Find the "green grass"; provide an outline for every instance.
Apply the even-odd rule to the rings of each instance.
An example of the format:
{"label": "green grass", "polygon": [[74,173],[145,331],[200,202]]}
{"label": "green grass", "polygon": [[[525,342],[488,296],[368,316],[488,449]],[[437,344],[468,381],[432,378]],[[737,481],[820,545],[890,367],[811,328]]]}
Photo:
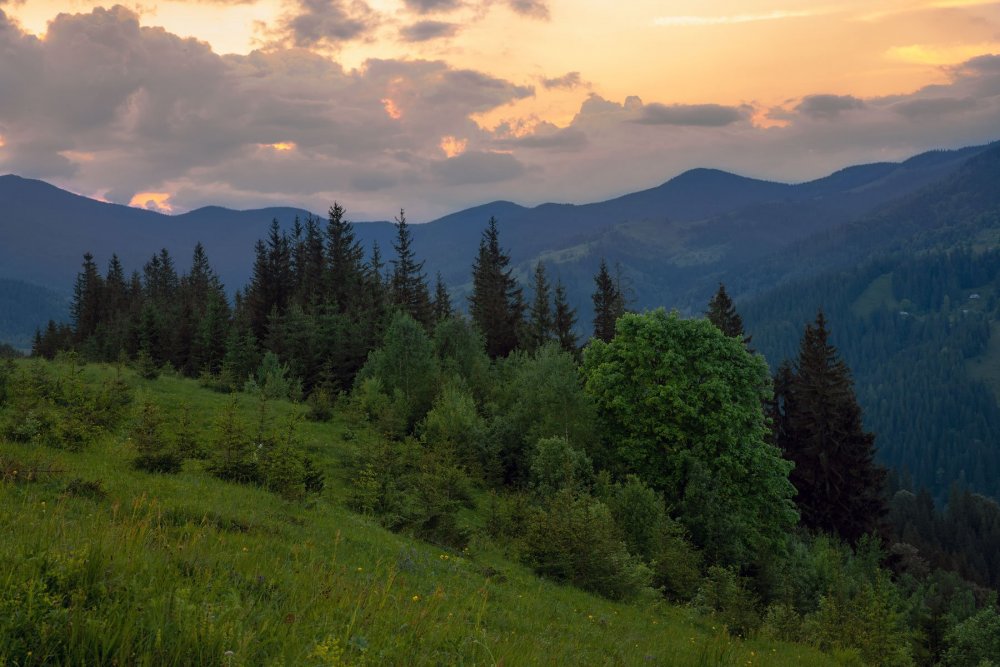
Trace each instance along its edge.
{"label": "green grass", "polygon": [[[327,489],[320,498],[295,504],[258,488],[219,481],[205,472],[203,462],[188,460],[178,475],[145,474],[130,467],[132,452],[123,434],[108,434],[80,453],[0,441],[0,629],[0,665],[87,664],[343,665],[814,665],[835,664],[831,657],[805,646],[732,639],[713,621],[653,598],[630,604],[613,602],[538,578],[525,568],[504,558],[501,548],[477,538],[466,552],[449,552],[384,530],[374,522],[343,509],[348,474],[343,463],[369,434],[339,413],[330,424],[302,424],[304,445],[326,472]],[[137,394],[157,401],[171,421],[188,404],[195,424],[207,435],[216,415],[231,398],[199,388],[195,382],[170,376],[149,382],[126,373]],[[244,395],[240,403],[248,423],[256,420],[256,400]],[[273,407],[276,420],[305,408],[283,402]],[[115,373],[112,368],[87,366],[90,379]],[[25,469],[37,471],[27,482]]]}

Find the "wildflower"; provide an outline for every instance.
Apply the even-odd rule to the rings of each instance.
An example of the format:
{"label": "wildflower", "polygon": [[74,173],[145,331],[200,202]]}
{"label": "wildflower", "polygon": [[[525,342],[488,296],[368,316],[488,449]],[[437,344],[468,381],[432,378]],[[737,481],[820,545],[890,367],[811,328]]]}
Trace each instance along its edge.
{"label": "wildflower", "polygon": [[356,568],[356,571],[360,573],[361,572],[363,572],[363,568],[359,566],[359,567]]}
{"label": "wildflower", "polygon": [[414,602],[419,602],[420,600],[420,596],[418,595],[413,595],[412,600]]}

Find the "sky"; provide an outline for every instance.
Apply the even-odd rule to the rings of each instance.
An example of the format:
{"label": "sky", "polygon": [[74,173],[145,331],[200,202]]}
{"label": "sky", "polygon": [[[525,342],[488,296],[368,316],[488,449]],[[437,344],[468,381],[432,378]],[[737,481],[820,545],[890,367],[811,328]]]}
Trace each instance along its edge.
{"label": "sky", "polygon": [[816,178],[851,164],[902,159],[926,150],[978,144],[1000,139],[1000,3],[977,0],[617,0],[126,0],[118,5],[88,0],[0,0],[0,172],[41,179],[89,197],[176,213],[211,204],[242,208],[287,204],[321,212],[339,200],[354,220],[387,219],[404,207],[409,221],[418,222],[498,198],[525,204],[597,201],[659,184],[692,167],[711,167],[791,183]]}

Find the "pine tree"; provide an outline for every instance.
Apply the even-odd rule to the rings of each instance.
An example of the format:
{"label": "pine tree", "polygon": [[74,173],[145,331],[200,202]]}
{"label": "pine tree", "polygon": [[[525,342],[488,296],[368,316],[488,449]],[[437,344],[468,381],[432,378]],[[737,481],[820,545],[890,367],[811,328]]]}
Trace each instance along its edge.
{"label": "pine tree", "polygon": [[605,342],[612,340],[615,334],[615,324],[617,320],[625,311],[624,298],[616,280],[612,278],[605,261],[602,257],[598,273],[594,276],[595,286],[595,291],[592,296],[594,307],[594,337]]}
{"label": "pine tree", "polygon": [[447,319],[453,314],[453,310],[447,288],[444,283],[440,271],[436,275],[435,294],[433,304],[434,321],[437,322]]}
{"label": "pine tree", "polygon": [[854,544],[863,536],[879,530],[886,511],[884,488],[886,470],[874,462],[874,435],[863,430],[861,410],[855,396],[850,372],[830,342],[823,313],[819,312],[814,325],[807,325],[801,342],[799,358],[793,369],[784,366],[776,380],[775,404],[772,409],[776,442],[786,458],[796,463],[789,477],[799,493],[796,498],[803,524],[814,530],[832,533]]}
{"label": "pine tree", "polygon": [[358,306],[364,282],[364,252],[360,243],[356,240],[352,224],[345,218],[346,210],[336,201],[329,211],[329,216],[326,234],[327,249],[326,253],[327,295],[326,302],[334,305],[338,313],[347,313],[354,311]]}
{"label": "pine tree", "polygon": [[534,298],[532,302],[527,329],[528,346],[532,349],[537,349],[553,338],[554,326],[550,295],[550,288],[542,262],[538,262],[535,267],[534,280]]}
{"label": "pine tree", "polygon": [[576,355],[579,347],[577,337],[574,330],[577,321],[576,310],[569,305],[565,288],[560,279],[557,283],[555,290],[554,309],[554,331],[561,348]]}
{"label": "pine tree", "polygon": [[524,307],[522,292],[509,267],[510,257],[500,249],[496,219],[491,217],[481,239],[477,258],[473,266],[473,289],[469,299],[471,317],[485,337],[487,352],[492,358],[506,356],[519,345],[518,333],[522,326]]}
{"label": "pine tree", "polygon": [[720,283],[717,291],[710,301],[706,313],[706,317],[727,336],[740,338],[748,346],[751,338],[744,334],[742,318],[736,310],[733,302],[726,291],[724,284]]}
{"label": "pine tree", "polygon": [[324,300],[324,249],[323,236],[317,219],[310,214],[306,220],[302,245],[296,265],[298,284],[298,302],[306,312],[313,313]]}
{"label": "pine tree", "polygon": [[432,324],[433,314],[425,275],[423,273],[424,262],[417,262],[412,247],[412,235],[407,225],[403,208],[396,220],[397,235],[393,247],[396,253],[396,259],[392,260],[393,270],[391,285],[393,303],[427,328]]}
{"label": "pine tree", "polygon": [[75,341],[79,343],[85,341],[96,333],[97,329],[103,318],[104,300],[104,282],[99,273],[92,254],[88,252],[84,256],[84,260],[81,271],[77,276],[70,310],[73,324]]}

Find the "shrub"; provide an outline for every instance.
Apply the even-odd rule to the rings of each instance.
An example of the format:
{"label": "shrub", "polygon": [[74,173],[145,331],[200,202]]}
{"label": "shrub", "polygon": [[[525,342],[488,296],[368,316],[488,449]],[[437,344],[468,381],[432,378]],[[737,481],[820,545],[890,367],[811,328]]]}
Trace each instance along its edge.
{"label": "shrub", "polygon": [[254,375],[248,379],[244,386],[245,392],[257,395],[265,400],[274,400],[278,399],[298,401],[301,397],[301,384],[289,377],[289,368],[287,364],[282,364],[275,353],[268,351],[264,356]]}
{"label": "shrub", "polygon": [[537,511],[529,521],[522,545],[522,559],[540,575],[558,581],[563,581],[612,599],[628,599],[636,597],[651,582],[651,572],[639,559],[629,553],[607,506],[587,495],[577,495],[565,488],[556,494],[547,508]]}
{"label": "shrub", "polygon": [[954,627],[947,637],[948,648],[944,657],[944,664],[954,667],[983,667],[997,664],[1000,659],[1000,615],[994,607],[988,607]]}
{"label": "shrub", "polygon": [[163,433],[163,420],[158,408],[155,404],[147,400],[141,405],[130,434],[130,439],[138,454],[133,463],[135,468],[149,472],[174,473],[180,471],[182,459],[180,455]]}
{"label": "shrub", "polygon": [[219,415],[212,438],[211,462],[208,469],[214,475],[223,479],[240,482],[253,482],[259,480],[259,470],[252,441],[247,433],[246,428],[238,412],[238,401],[234,398]]}
{"label": "shrub", "polygon": [[531,465],[531,485],[542,497],[550,497],[562,489],[582,491],[589,487],[593,477],[593,468],[590,460],[584,453],[572,448],[564,436],[538,439]]}
{"label": "shrub", "polygon": [[456,461],[467,471],[481,473],[488,458],[484,446],[486,423],[477,412],[473,396],[457,381],[446,383],[419,428],[422,439],[432,448],[447,447],[455,451]]}
{"label": "shrub", "polygon": [[146,349],[141,349],[138,354],[135,361],[135,367],[138,374],[143,378],[147,380],[154,380],[159,377],[161,370],[156,364],[154,360]]}
{"label": "shrub", "polygon": [[737,575],[732,569],[713,564],[709,569],[693,601],[694,606],[702,613],[714,616],[727,627],[728,631],[737,636],[746,637],[760,626],[760,618],[756,608],[756,600],[747,587],[745,579]]}
{"label": "shrub", "polygon": [[329,421],[333,415],[333,401],[328,391],[323,388],[318,388],[311,393],[306,401],[309,409],[306,416],[310,421],[321,422]]}

